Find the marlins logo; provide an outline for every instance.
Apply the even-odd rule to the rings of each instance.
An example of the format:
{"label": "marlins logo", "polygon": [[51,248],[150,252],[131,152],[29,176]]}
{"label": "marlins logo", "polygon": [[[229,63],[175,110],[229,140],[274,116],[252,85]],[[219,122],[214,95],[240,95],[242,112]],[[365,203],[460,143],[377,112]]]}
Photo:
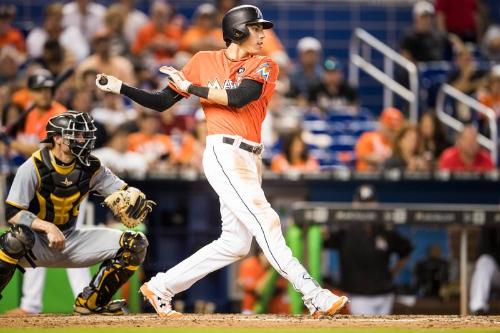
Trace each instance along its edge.
{"label": "marlins logo", "polygon": [[263,79],[267,81],[269,77],[271,71],[269,63],[264,63],[257,69],[256,73],[260,75]]}

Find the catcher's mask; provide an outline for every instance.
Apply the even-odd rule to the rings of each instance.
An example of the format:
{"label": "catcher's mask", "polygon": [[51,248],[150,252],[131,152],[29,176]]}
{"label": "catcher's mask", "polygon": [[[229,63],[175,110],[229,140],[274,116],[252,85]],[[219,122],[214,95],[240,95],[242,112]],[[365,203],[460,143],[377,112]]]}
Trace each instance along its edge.
{"label": "catcher's mask", "polygon": [[223,38],[227,46],[232,42],[239,43],[246,39],[250,33],[247,25],[261,23],[264,29],[270,29],[273,27],[273,23],[264,19],[262,13],[259,8],[251,5],[242,5],[233,8],[226,12],[222,21]]}
{"label": "catcher's mask", "polygon": [[89,114],[75,111],[68,111],[50,118],[46,126],[47,137],[40,142],[45,143],[53,143],[53,138],[56,134],[61,135],[63,139],[67,141],[71,152],[77,158],[79,162],[86,166],[90,166],[89,156],[95,145],[97,128],[95,127],[93,119]]}

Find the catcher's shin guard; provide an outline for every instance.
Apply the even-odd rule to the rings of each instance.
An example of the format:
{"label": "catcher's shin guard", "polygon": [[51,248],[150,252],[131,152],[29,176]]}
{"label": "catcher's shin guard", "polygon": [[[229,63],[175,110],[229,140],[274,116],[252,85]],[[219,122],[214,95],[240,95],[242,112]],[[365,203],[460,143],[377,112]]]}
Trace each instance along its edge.
{"label": "catcher's shin guard", "polygon": [[12,227],[0,237],[0,293],[10,281],[15,271],[16,266],[20,258],[22,258],[33,247],[35,240],[34,234],[29,227],[22,225],[17,225]]}
{"label": "catcher's shin guard", "polygon": [[125,231],[120,238],[120,243],[121,247],[117,254],[114,258],[104,261],[101,265],[98,271],[88,286],[84,288],[83,292],[79,294],[75,302],[75,312],[82,314],[91,314],[96,313],[110,315],[120,315],[124,313],[125,302],[122,300],[110,302],[111,298],[115,293],[133,274],[138,268],[145,258],[148,244],[146,237],[140,232]]}

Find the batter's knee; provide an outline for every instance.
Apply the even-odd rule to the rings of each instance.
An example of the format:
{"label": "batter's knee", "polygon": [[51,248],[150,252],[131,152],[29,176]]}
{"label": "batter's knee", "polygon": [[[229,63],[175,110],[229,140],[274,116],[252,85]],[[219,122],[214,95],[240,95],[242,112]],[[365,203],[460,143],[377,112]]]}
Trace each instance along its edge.
{"label": "batter's knee", "polygon": [[234,255],[237,257],[243,258],[244,257],[250,252],[251,245],[251,241],[249,242],[241,242],[237,244],[234,245]]}
{"label": "batter's knee", "polygon": [[124,262],[129,265],[137,266],[141,264],[144,260],[147,252],[147,248],[149,244],[147,239],[145,235],[141,232],[125,231],[122,235],[120,239],[120,254]]}
{"label": "batter's knee", "polygon": [[24,225],[15,225],[10,227],[10,229],[2,235],[0,237],[0,260],[7,261],[7,262],[12,261],[16,262],[26,254],[30,250],[33,248],[35,241],[35,236],[33,231],[28,227]]}

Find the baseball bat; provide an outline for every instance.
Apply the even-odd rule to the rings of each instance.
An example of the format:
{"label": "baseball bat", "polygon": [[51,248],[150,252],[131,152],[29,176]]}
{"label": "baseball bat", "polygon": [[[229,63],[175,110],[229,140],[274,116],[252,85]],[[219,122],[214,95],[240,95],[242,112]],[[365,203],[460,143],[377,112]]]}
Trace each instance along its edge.
{"label": "baseball bat", "polygon": [[[27,116],[36,106],[32,103],[29,107],[20,114],[16,120],[12,122],[9,126],[6,127],[4,131],[7,135],[12,136],[14,131],[17,127]],[[63,83],[73,75],[76,69],[72,67],[73,68],[69,68],[55,78],[52,90],[53,95],[55,92],[61,85]]]}

